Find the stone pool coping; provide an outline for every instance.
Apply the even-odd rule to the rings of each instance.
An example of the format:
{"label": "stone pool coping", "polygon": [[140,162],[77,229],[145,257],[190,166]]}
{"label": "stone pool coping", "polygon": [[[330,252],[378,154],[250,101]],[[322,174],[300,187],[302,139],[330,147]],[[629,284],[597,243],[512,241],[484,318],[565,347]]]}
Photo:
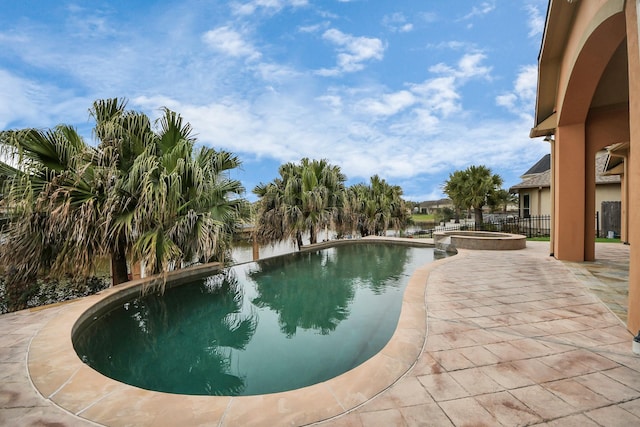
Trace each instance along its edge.
{"label": "stone pool coping", "polygon": [[526,248],[526,235],[501,232],[496,232],[457,230],[451,231],[441,231],[433,233],[435,248],[448,252],[454,253],[458,249],[487,250],[517,250]]}
{"label": "stone pool coping", "polygon": [[[71,338],[79,319],[94,315],[102,306],[112,304],[124,294],[134,294],[147,279],[138,280],[71,303],[37,333],[30,344],[27,356],[28,371],[32,382],[42,396],[70,413],[98,424],[113,426],[124,425],[146,426],[157,425],[302,425],[315,423],[339,416],[359,407],[397,382],[413,367],[422,351],[427,338],[426,283],[431,270],[453,258],[446,258],[431,262],[415,270],[410,278],[405,291],[398,325],[391,339],[381,351],[359,366],[339,376],[318,384],[291,391],[253,396],[190,396],[151,391],[128,385],[104,376],[83,363],[74,351]],[[201,266],[175,272],[168,277],[172,280],[189,279],[203,274],[211,266]],[[415,241],[396,239],[362,239],[371,242],[379,241],[416,245]]]}

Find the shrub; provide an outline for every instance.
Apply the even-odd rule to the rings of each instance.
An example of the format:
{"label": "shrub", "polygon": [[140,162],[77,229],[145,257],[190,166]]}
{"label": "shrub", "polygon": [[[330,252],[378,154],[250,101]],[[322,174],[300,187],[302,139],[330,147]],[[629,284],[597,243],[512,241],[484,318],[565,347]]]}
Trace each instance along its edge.
{"label": "shrub", "polygon": [[93,294],[109,287],[110,281],[108,277],[97,277],[93,276],[85,280],[80,279],[72,280],[48,280],[45,278],[26,283],[7,283],[6,277],[0,277],[0,313],[5,313],[33,307],[56,303],[81,297]]}

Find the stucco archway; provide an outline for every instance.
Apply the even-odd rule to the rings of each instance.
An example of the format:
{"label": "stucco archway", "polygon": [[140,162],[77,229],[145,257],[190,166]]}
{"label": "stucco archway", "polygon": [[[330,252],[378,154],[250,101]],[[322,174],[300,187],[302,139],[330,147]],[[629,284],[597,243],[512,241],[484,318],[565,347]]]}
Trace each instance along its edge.
{"label": "stucco archway", "polygon": [[595,172],[594,168],[596,152],[612,143],[629,141],[628,81],[619,77],[627,74],[626,53],[626,28],[624,12],[620,10],[620,0],[608,2],[598,10],[583,27],[581,33],[571,34],[577,51],[574,56],[564,55],[563,68],[569,70],[566,75],[563,96],[557,100],[558,112],[558,121],[555,133],[555,142],[552,147],[552,158],[554,181],[554,231],[552,252],[559,259],[574,261],[594,260],[595,250]]}

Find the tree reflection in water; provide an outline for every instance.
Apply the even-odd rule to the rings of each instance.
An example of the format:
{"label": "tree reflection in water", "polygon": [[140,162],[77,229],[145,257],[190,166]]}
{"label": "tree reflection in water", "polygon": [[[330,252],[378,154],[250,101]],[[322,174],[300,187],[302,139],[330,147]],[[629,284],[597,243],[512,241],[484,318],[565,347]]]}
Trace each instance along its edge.
{"label": "tree reflection in water", "polygon": [[[257,307],[263,308],[268,307],[278,313],[281,331],[289,337],[294,336],[298,328],[314,329],[325,335],[334,330],[349,314],[349,305],[353,298],[356,286],[365,286],[376,294],[382,294],[387,287],[399,285],[398,279],[402,274],[410,252],[404,250],[399,258],[398,248],[390,245],[371,245],[359,244],[346,247],[338,247],[279,258],[259,261],[259,269],[248,273],[255,281],[258,294],[252,301]],[[350,256],[340,256],[340,251],[350,251]],[[360,261],[354,263],[353,258]]]}
{"label": "tree reflection in water", "polygon": [[113,311],[101,317],[73,341],[76,350],[83,360],[98,371],[108,373],[110,377],[151,390],[170,390],[175,393],[192,394],[239,395],[245,387],[244,378],[230,374],[231,351],[244,349],[255,332],[257,319],[254,313],[242,314],[243,293],[231,269],[225,272],[208,278],[198,286],[180,286],[169,290],[163,295],[148,295],[125,304],[121,309]]}
{"label": "tree reflection in water", "polygon": [[413,270],[434,258],[432,250],[362,243],[303,253],[238,265],[206,279],[168,289],[163,296],[151,295],[129,302],[95,320],[74,337],[74,345],[79,355],[95,369],[117,380],[148,389],[184,394],[243,395],[262,394],[290,390],[328,380],[362,363],[382,349],[395,330],[402,303],[403,291]]}

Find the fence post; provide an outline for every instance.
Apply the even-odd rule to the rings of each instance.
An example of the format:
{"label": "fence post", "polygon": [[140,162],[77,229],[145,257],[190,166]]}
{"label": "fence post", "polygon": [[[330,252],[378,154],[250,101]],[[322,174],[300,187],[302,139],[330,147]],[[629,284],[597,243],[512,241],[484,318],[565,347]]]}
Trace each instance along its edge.
{"label": "fence post", "polygon": [[596,211],[596,231],[596,238],[601,237],[600,234],[600,226],[599,215],[599,211]]}

